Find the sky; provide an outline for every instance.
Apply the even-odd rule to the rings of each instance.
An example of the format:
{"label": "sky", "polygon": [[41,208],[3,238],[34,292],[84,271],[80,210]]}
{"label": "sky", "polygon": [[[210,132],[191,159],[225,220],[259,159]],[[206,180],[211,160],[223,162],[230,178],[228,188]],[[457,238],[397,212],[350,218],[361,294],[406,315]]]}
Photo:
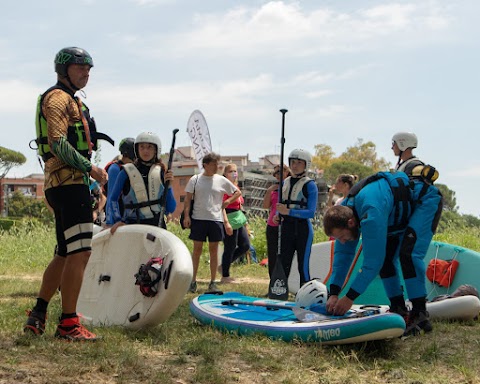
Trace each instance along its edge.
{"label": "sky", "polygon": [[[62,47],[77,46],[85,49],[92,55],[94,63],[85,92],[85,101],[96,121],[98,130],[108,134],[117,141],[144,131],[154,131],[161,137],[164,153],[169,151],[173,130],[178,127],[177,146],[191,145],[185,128],[191,112],[197,109],[203,112],[209,127],[213,150],[223,155],[249,155],[250,160],[280,152],[281,108],[288,109],[285,124],[285,154],[298,147],[314,153],[315,144],[329,144],[337,156],[361,139],[375,143],[378,155],[395,164],[396,160],[391,149],[391,137],[398,131],[411,131],[418,136],[419,144],[414,153],[427,163],[434,165],[440,172],[439,181],[455,192],[460,213],[480,215],[477,198],[480,188],[479,123],[480,5],[478,0],[415,0],[410,1],[350,0],[263,1],[259,0],[78,0],[74,2],[59,0],[19,0],[4,2],[0,16],[0,145],[24,153],[27,163],[11,170],[7,177],[19,177],[42,172],[35,153],[27,144],[35,137],[35,110],[37,97],[57,81],[52,65],[55,55]],[[101,166],[112,159],[119,151],[105,142],[101,151]]]}

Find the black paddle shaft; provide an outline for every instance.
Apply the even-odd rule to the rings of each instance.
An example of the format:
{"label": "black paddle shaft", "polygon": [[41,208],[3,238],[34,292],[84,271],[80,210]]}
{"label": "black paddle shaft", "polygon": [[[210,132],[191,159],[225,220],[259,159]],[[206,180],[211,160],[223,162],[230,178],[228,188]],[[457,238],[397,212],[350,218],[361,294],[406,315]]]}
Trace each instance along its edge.
{"label": "black paddle shaft", "polygon": [[[164,184],[164,189],[161,200],[161,207],[159,221],[159,226],[163,228],[167,227],[166,226],[165,221],[165,215],[167,200],[167,195],[170,182],[167,180]],[[176,135],[179,131],[179,129],[174,129],[172,132],[173,135],[172,140],[169,156],[167,171],[171,169],[172,166],[174,153],[175,149]]]}
{"label": "black paddle shaft", "polygon": [[[268,295],[270,299],[288,300],[288,283],[286,274],[281,261],[281,248],[282,218],[279,213],[278,239],[277,248],[277,254],[274,268],[271,276]],[[281,109],[282,117],[282,125],[281,142],[280,140],[281,148],[280,155],[279,176],[278,199],[278,203],[282,203],[283,198],[282,197],[283,172],[284,156],[285,132],[285,115],[288,111],[285,109]]]}

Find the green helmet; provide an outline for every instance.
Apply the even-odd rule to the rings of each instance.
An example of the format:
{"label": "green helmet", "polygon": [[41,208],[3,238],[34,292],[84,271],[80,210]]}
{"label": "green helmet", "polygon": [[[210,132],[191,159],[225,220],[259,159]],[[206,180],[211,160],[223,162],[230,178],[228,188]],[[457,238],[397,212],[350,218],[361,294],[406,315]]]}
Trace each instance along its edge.
{"label": "green helmet", "polygon": [[62,76],[67,76],[67,70],[69,65],[74,64],[85,64],[90,65],[90,68],[94,66],[92,58],[88,52],[81,48],[75,47],[67,47],[62,49],[56,54],[54,62],[55,66],[55,72]]}

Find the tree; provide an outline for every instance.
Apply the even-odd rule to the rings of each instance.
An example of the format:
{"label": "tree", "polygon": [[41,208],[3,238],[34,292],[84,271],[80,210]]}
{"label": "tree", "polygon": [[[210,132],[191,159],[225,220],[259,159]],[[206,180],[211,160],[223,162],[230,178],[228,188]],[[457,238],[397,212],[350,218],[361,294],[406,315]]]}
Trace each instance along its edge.
{"label": "tree", "polygon": [[26,162],[26,158],[22,153],[11,150],[4,147],[0,146],[0,179],[4,178],[10,170],[12,168],[16,166],[20,166]]}
{"label": "tree", "polygon": [[449,189],[446,185],[442,184],[437,184],[436,182],[435,186],[439,189],[443,196],[443,210],[446,211],[455,212],[455,214],[458,210],[458,206],[457,208],[456,201],[455,192]]}
{"label": "tree", "polygon": [[369,141],[364,143],[362,138],[358,138],[354,146],[347,147],[346,151],[341,154],[339,158],[341,160],[349,162],[354,162],[362,164],[365,166],[370,167],[373,171],[373,173],[380,171],[384,171],[390,169],[390,163],[383,158],[377,159],[376,146],[373,142]]}
{"label": "tree", "polygon": [[338,175],[343,174],[347,174],[354,175],[358,176],[358,180],[373,174],[374,172],[371,167],[366,166],[357,162],[351,162],[347,161],[335,160],[328,169],[324,170],[324,177],[328,184],[332,184],[337,180]]}
{"label": "tree", "polygon": [[328,168],[332,163],[335,157],[335,154],[331,146],[324,144],[318,144],[314,146],[315,153],[312,159],[312,163],[316,168],[320,170],[324,170]]}
{"label": "tree", "polygon": [[23,217],[34,217],[39,219],[44,222],[53,222],[53,216],[47,207],[44,201],[30,197],[25,196],[19,191],[15,191],[12,195],[8,200],[8,212],[9,216],[18,218]]}

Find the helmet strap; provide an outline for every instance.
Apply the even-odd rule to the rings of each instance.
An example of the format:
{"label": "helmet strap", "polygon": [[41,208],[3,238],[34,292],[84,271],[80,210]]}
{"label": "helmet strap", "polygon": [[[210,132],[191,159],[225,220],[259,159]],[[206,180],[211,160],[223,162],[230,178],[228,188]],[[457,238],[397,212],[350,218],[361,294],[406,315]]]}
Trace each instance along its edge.
{"label": "helmet strap", "polygon": [[304,171],[298,174],[295,174],[295,178],[298,178],[302,177],[306,174],[306,170],[304,170]]}
{"label": "helmet strap", "polygon": [[403,151],[400,151],[398,158],[397,164],[397,168],[398,168],[402,161],[401,156],[402,158]]}

